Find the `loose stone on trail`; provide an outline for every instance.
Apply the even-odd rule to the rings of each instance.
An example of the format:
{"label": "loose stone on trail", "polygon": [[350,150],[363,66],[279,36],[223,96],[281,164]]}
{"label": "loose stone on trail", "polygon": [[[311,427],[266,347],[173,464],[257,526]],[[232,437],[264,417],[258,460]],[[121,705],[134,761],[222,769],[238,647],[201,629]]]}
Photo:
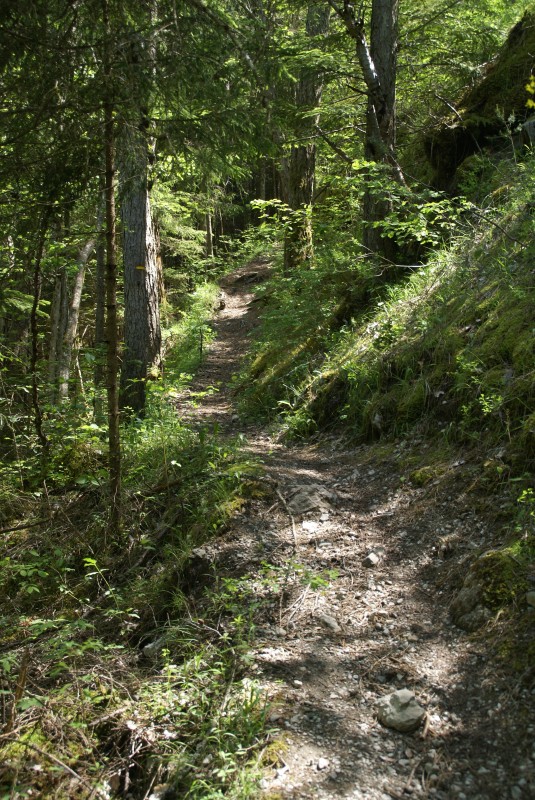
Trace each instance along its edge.
{"label": "loose stone on trail", "polygon": [[374,567],[378,565],[381,559],[380,554],[372,550],[365,558],[362,563],[364,567],[370,568]]}
{"label": "loose stone on trail", "polygon": [[377,702],[377,719],[385,726],[401,732],[411,732],[417,729],[425,717],[425,711],[423,707],[419,705],[415,698],[414,693],[408,689],[404,688],[383,697]]}

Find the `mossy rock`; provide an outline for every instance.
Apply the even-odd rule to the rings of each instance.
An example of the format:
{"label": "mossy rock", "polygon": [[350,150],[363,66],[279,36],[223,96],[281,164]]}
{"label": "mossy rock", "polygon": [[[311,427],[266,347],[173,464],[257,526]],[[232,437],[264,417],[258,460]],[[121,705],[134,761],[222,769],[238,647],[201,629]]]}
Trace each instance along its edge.
{"label": "mossy rock", "polygon": [[501,51],[494,62],[490,64],[484,78],[462,96],[457,104],[457,114],[444,120],[440,128],[428,136],[424,143],[427,158],[435,170],[434,184],[441,189],[451,191],[457,182],[455,173],[459,165],[467,158],[479,152],[495,138],[508,134],[507,122],[511,117],[519,121],[524,121],[527,115],[525,86],[529,79],[533,68],[533,55],[535,51],[535,7],[531,7],[512,29]]}
{"label": "mossy rock", "polygon": [[493,610],[497,610],[510,604],[526,592],[528,587],[527,574],[527,568],[523,565],[522,561],[514,556],[509,547],[503,550],[494,550],[484,554],[472,565],[472,574],[481,587],[481,594],[484,604]]}

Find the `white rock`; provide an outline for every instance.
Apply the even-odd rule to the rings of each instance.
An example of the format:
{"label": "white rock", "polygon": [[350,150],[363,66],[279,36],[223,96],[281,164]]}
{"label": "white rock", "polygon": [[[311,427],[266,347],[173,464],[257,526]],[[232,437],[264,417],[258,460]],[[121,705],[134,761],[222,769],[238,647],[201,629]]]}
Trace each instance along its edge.
{"label": "white rock", "polygon": [[318,760],[317,765],[317,769],[320,771],[325,769],[329,766],[329,762],[330,763],[328,759],[322,757]]}
{"label": "white rock", "polygon": [[378,720],[387,727],[403,732],[407,732],[415,730],[421,723],[425,715],[425,711],[418,703],[413,692],[405,688],[396,691],[379,699],[377,703],[378,712],[377,713]]}
{"label": "white rock", "polygon": [[380,559],[379,555],[372,550],[365,558],[363,561],[363,566],[370,568],[375,566],[379,563]]}
{"label": "white rock", "polygon": [[165,644],[165,638],[161,637],[154,641],[144,646],[142,650],[144,656],[154,661],[157,661],[161,655],[162,650]]}

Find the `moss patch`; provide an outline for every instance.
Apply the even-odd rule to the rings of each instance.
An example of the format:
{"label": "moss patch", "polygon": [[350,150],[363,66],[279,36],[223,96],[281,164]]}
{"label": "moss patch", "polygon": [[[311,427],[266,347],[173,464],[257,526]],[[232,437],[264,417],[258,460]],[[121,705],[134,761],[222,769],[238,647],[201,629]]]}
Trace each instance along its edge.
{"label": "moss patch", "polygon": [[471,568],[478,582],[482,587],[482,595],[485,605],[494,610],[498,610],[518,600],[528,589],[528,575],[529,559],[535,556],[535,540],[530,543],[518,541],[503,549],[490,551],[479,558]]}

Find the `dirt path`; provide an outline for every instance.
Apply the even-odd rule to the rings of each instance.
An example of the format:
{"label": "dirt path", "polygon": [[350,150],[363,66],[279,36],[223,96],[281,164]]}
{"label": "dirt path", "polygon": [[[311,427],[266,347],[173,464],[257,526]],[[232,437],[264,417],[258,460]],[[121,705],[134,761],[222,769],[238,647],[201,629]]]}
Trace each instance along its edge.
{"label": "dirt path", "polygon": [[[218,336],[196,378],[190,394],[179,402],[179,413],[200,425],[218,425],[223,432],[246,434],[249,449],[263,459],[269,499],[253,500],[226,535],[206,548],[220,575],[249,576],[259,619],[251,673],[273,700],[272,724],[280,729],[274,762],[264,775],[265,798],[364,798],[371,800],[398,798],[510,798],[518,800],[535,796],[535,749],[534,693],[521,682],[498,670],[486,638],[458,630],[449,620],[450,582],[444,579],[451,568],[488,540],[488,520],[474,511],[459,480],[459,490],[444,496],[438,487],[412,488],[402,482],[395,452],[386,459],[373,447],[348,448],[341,440],[326,437],[314,445],[285,447],[256,426],[242,427],[234,410],[228,384],[247,349],[248,336],[260,313],[251,288],[268,274],[266,262],[254,262],[229,277],[223,287],[227,302],[216,323]],[[426,716],[417,731],[405,734],[381,725],[376,718],[376,700],[401,688],[413,691]]]}

